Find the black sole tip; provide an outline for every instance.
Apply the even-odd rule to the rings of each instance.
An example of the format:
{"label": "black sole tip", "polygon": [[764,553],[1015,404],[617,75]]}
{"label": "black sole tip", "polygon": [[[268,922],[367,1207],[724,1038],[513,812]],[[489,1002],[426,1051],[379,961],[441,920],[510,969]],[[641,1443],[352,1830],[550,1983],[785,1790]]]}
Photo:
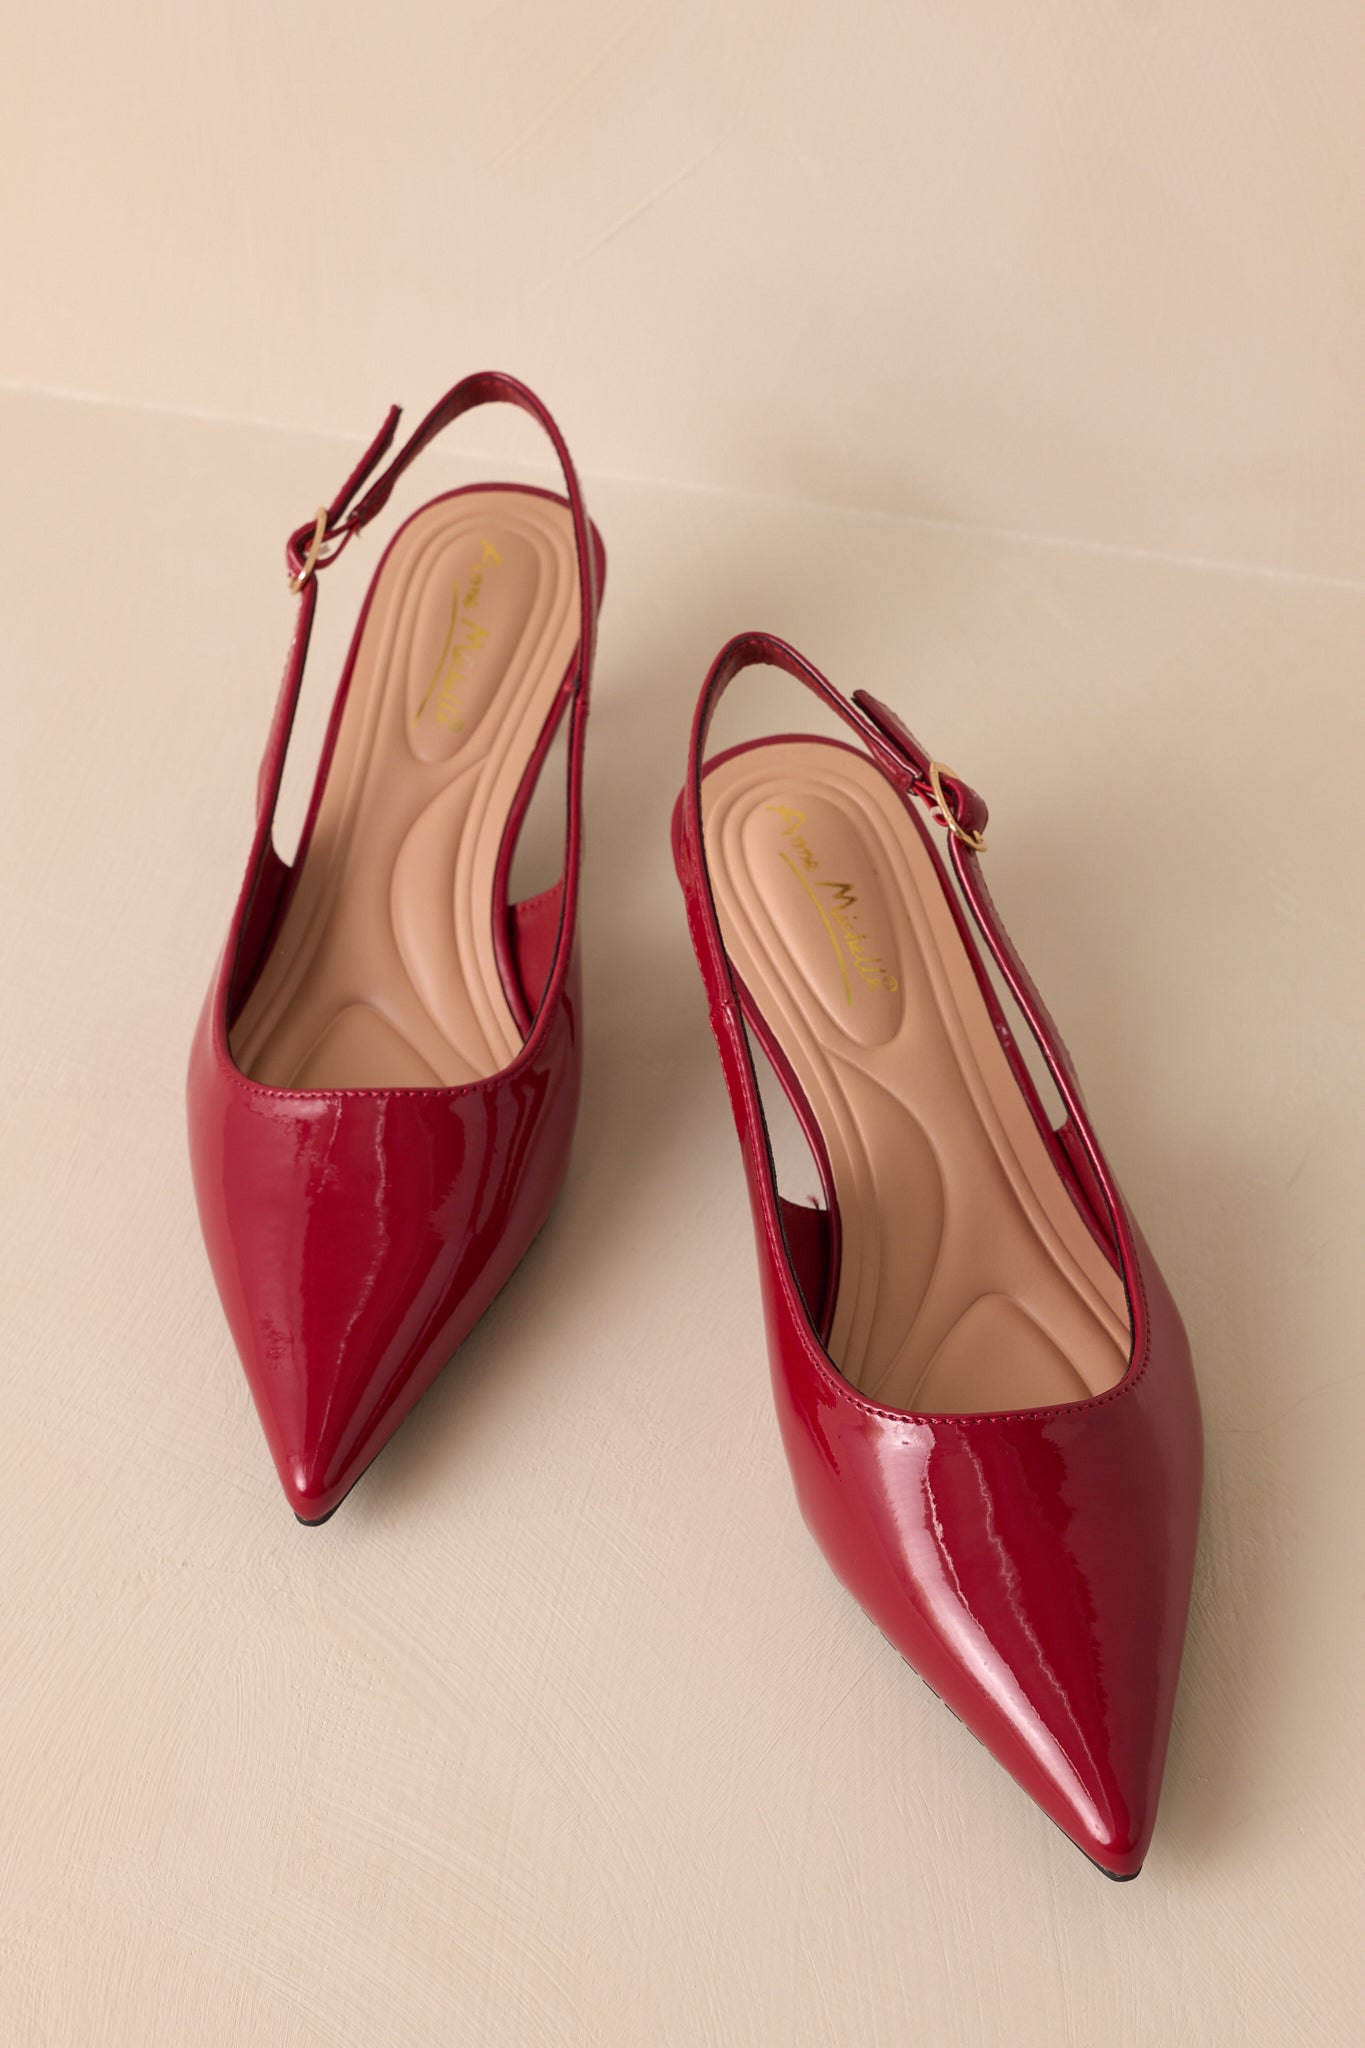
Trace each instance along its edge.
{"label": "black sole tip", "polygon": [[320,1528],[328,1522],[337,1511],[341,1504],[340,1501],[325,1514],[315,1519],[309,1519],[302,1516],[295,1511],[296,1522],[302,1527],[312,1529]]}

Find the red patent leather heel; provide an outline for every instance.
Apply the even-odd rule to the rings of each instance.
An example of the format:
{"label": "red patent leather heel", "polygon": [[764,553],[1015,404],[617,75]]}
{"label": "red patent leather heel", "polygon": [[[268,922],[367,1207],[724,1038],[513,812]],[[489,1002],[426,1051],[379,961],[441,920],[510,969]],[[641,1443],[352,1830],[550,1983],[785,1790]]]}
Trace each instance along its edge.
{"label": "red patent leather heel", "polygon": [[[674,852],[749,1181],[778,1419],[804,1517],[834,1570],[891,1642],[1057,1824],[1110,1877],[1136,1876],[1151,1840],[1186,1623],[1202,1480],[1201,1425],[1188,1347],[1179,1315],[1097,1142],[1065,1047],[994,911],[982,873],[987,808],[966,783],[932,760],[891,710],[861,692],[850,702],[784,641],[752,632],[722,648],[697,702],[687,782],[674,815]],[[784,669],[845,721],[853,744],[789,733],[704,759],[714,704],[739,672],[757,663]],[[804,1208],[780,1194],[751,1037],[765,1053],[811,1147],[824,1205]],[[1062,1108],[1054,1129],[991,977],[1005,983],[1039,1049]]]}
{"label": "red patent leather heel", "polygon": [[[190,1154],[205,1245],[287,1500],[304,1523],[325,1521],[398,1426],[514,1270],[551,1207],[565,1173],[580,1091],[581,1009],[575,939],[582,826],[582,766],[594,638],[605,557],[560,433],[538,398],[510,376],[485,371],[456,384],[376,478],[400,419],[396,407],[337,498],[291,536],[286,554],[299,617],[260,773],[255,835],[240,896],[190,1053],[188,1092]],[[341,679],[298,853],[289,867],[275,853],[271,828],[322,572],[386,504],[396,479],[439,431],[470,408],[497,400],[526,410],[547,432],[563,470],[566,496],[508,484],[449,492],[417,510],[396,533],[375,570]],[[509,868],[525,814],[552,738],[567,720],[567,817],[562,878],[536,898],[508,903]]]}

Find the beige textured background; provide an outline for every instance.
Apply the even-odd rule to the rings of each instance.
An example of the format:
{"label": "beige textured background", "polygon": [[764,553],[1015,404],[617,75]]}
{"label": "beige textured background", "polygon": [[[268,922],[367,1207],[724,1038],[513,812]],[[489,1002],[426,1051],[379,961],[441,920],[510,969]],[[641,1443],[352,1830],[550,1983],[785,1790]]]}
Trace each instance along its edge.
{"label": "beige textured background", "polygon": [[1355,0],[1095,0],[572,0],[300,6],[73,0],[59,11],[9,8],[0,107],[9,200],[0,240],[6,299],[0,381],[229,417],[363,432],[381,394],[443,390],[457,365],[509,361],[552,389],[594,469],[1355,578],[1365,571],[1365,127],[1365,13]]}
{"label": "beige textured background", "polygon": [[[864,2044],[1354,2044],[1364,2037],[1360,1253],[1364,987],[1355,788],[1363,756],[1365,19],[1342,5],[620,5],[201,10],[78,5],[7,21],[0,79],[4,666],[0,1502],[0,2039],[19,2048],[464,2048],[864,2048]],[[798,1523],[770,1409],[742,1181],[665,843],[692,695],[719,639],[752,622],[784,630],[846,685],[876,687],[991,800],[993,887],[1073,1046],[1119,1169],[1182,1300],[1197,1348],[1210,1442],[1204,1546],[1162,1822],[1140,1882],[1107,1886],[1015,1791],[842,1596]],[[612,560],[590,771],[588,1088],[569,1189],[527,1265],[381,1462],[325,1532],[298,1531],[279,1496],[199,1249],[181,1133],[183,1054],[246,852],[253,778],[289,624],[279,544],[342,473],[392,395],[420,410],[463,370],[495,360],[541,384],[576,446]],[[296,780],[373,547],[333,571]],[[535,457],[532,437],[476,419],[457,449]],[[442,448],[415,480],[422,494],[482,467]]]}

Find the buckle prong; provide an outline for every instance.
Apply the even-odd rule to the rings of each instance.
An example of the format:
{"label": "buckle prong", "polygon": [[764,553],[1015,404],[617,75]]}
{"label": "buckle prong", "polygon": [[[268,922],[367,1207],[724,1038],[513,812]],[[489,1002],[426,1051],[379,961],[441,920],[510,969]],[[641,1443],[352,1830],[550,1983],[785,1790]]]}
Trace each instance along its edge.
{"label": "buckle prong", "polygon": [[931,761],[927,769],[928,778],[936,805],[950,832],[973,851],[979,853],[986,850],[985,834],[967,829],[959,822],[946,798],[942,777],[954,775],[954,771],[942,763]]}
{"label": "buckle prong", "polygon": [[295,595],[300,592],[314,571],[325,536],[329,517],[329,508],[325,505],[319,508],[313,533],[308,545],[301,567],[295,576],[290,579],[289,589]]}

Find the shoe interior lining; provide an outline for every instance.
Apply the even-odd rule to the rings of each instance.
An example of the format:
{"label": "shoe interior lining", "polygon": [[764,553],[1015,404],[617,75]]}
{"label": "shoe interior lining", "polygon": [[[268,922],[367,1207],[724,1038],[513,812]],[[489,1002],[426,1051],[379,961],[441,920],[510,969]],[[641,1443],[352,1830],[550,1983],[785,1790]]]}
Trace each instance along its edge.
{"label": "shoe interior lining", "polygon": [[579,597],[572,521],[565,503],[523,492],[489,489],[455,494],[426,506],[399,532],[379,572],[364,623],[325,785],[296,886],[262,971],[231,1031],[232,1054],[243,1071],[262,1083],[291,1088],[455,1086],[498,1072],[524,1042],[499,972],[494,940],[493,877],[512,806],[579,637]]}
{"label": "shoe interior lining", "polygon": [[817,739],[773,742],[723,758],[703,777],[704,833],[716,907],[735,968],[806,1096],[827,1149],[840,1223],[840,1266],[827,1350],[835,1366],[869,1399],[912,1412],[981,1412],[1078,1400],[1114,1387],[1125,1371],[1131,1334],[1123,1284],[1068,1193],[1001,1044],[941,882],[937,861],[894,789],[868,758]]}

